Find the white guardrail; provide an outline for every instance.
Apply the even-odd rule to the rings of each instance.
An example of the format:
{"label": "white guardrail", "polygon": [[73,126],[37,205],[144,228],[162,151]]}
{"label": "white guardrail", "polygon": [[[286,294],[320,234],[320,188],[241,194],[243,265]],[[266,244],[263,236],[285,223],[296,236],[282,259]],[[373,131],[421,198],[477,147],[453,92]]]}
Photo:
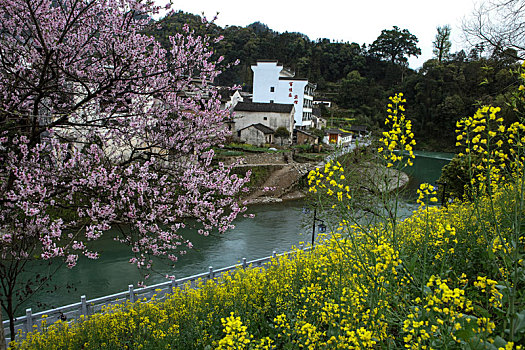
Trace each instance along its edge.
{"label": "white guardrail", "polygon": [[[241,267],[244,269],[252,267],[261,267],[276,257],[287,255],[294,251],[278,254],[274,251],[271,256],[249,261],[243,258],[241,263],[215,270],[209,266],[209,271],[180,279],[168,281],[150,286],[135,289],[133,285],[128,285],[128,290],[118,293],[89,300],[82,294],[80,302],[75,303],[49,310],[39,312],[33,314],[31,308],[26,309],[26,315],[15,318],[15,332],[17,340],[23,339],[27,333],[35,330],[34,327],[40,328],[44,315],[48,326],[59,320],[66,321],[73,321],[80,318],[81,315],[87,316],[102,312],[103,307],[109,305],[123,304],[129,301],[132,303],[140,299],[150,299],[155,295],[156,300],[165,298],[167,294],[172,293],[173,289],[179,287],[193,288],[199,280],[206,280],[217,279],[221,274]],[[4,320],[3,325],[7,344],[11,341],[11,337],[9,325],[9,320]],[[311,248],[302,248],[304,251]]]}

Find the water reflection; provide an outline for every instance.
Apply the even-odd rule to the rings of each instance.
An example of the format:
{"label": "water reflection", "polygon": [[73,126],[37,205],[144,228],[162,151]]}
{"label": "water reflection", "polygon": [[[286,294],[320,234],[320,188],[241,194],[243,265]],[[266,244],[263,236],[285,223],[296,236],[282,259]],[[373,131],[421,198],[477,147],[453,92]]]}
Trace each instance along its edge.
{"label": "water reflection", "polygon": [[[247,212],[256,214],[255,219],[240,217],[235,221],[236,228],[222,235],[215,233],[207,237],[202,236],[192,229],[185,229],[182,234],[193,243],[194,248],[180,258],[173,268],[164,264],[157,264],[155,273],[147,280],[147,285],[165,281],[164,275],[168,274],[180,278],[207,271],[209,266],[219,268],[236,264],[243,258],[251,260],[271,255],[273,251],[280,253],[291,249],[292,245],[296,245],[305,240],[302,234],[305,217],[301,212],[302,202],[294,201],[282,203],[252,206]],[[130,257],[130,248],[114,241],[108,236],[95,243],[95,249],[101,253],[100,258],[95,261],[80,257],[78,265],[70,270],[63,267],[54,275],[53,282],[60,288],[49,293],[43,293],[36,298],[32,298],[24,307],[32,307],[34,312],[80,301],[80,295],[86,295],[88,299],[126,290],[128,285],[143,280],[141,273],[136,267],[128,262]],[[69,291],[66,286],[74,287],[75,291]]]}
{"label": "water reflection", "polygon": [[[180,278],[207,271],[208,267],[220,268],[238,263],[243,258],[250,260],[272,255],[272,251],[283,252],[302,241],[309,242],[311,238],[311,220],[312,214],[306,215],[302,213],[303,202],[299,201],[253,206],[247,212],[257,214],[253,219],[241,217],[236,220],[236,228],[223,235],[213,234],[207,237],[200,236],[194,230],[185,229],[183,233],[195,246],[176,263],[174,268],[164,265],[156,265],[157,273],[152,275],[146,284],[152,284],[165,281],[164,275],[168,274]],[[115,242],[108,236],[96,242],[96,250],[101,252],[101,257],[94,261],[82,257],[77,266],[72,270],[61,268],[54,277],[54,284],[60,287],[54,292],[40,294],[37,298],[33,298],[21,308],[32,307],[34,312],[80,301],[80,295],[86,295],[88,299],[126,290],[129,284],[135,284],[143,279],[140,271],[128,262],[130,257],[130,248]],[[421,182],[434,183],[439,177],[442,166],[449,162],[450,154],[431,154],[418,152],[413,167],[406,171],[412,178],[408,186],[408,203],[399,216],[408,216],[415,208],[413,195]],[[74,291],[68,291],[67,285],[74,287]]]}

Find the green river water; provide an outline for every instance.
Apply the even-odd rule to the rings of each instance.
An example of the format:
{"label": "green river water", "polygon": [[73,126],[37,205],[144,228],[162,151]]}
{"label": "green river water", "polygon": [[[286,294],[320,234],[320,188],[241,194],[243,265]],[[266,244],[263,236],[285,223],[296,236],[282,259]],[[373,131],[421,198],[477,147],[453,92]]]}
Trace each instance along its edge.
{"label": "green river water", "polygon": [[[241,217],[236,220],[236,228],[222,235],[199,236],[194,230],[186,229],[183,234],[193,243],[194,248],[179,259],[174,268],[166,266],[157,266],[158,274],[154,274],[145,282],[149,285],[165,281],[163,275],[168,274],[180,278],[207,271],[209,266],[219,268],[236,264],[243,258],[251,260],[271,255],[273,250],[278,253],[290,250],[293,245],[298,245],[302,242],[310,242],[311,232],[311,217],[302,213],[303,201],[290,201],[288,202],[251,206],[247,212],[256,214],[254,219]],[[129,284],[135,284],[144,279],[135,266],[129,263],[130,251],[128,247],[115,242],[108,235],[97,243],[97,250],[101,253],[99,259],[92,261],[82,257],[73,269],[62,268],[54,275],[53,284],[58,287],[49,292],[43,292],[32,298],[19,309],[17,314],[22,315],[26,307],[31,307],[35,312],[80,301],[80,296],[84,295],[90,299],[126,290]],[[413,194],[421,182],[435,183],[440,175],[441,168],[449,162],[454,154],[442,153],[416,152],[415,166],[407,171],[411,179],[408,186]]]}

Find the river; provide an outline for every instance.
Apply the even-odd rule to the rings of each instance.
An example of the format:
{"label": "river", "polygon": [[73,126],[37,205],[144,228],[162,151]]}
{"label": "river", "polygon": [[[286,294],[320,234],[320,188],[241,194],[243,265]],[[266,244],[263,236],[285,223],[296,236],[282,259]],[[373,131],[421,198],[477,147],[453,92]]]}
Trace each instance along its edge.
{"label": "river", "polygon": [[[238,263],[243,258],[251,260],[271,255],[273,250],[280,253],[291,249],[292,245],[298,245],[302,242],[310,242],[311,232],[311,218],[302,213],[303,201],[290,201],[289,202],[250,206],[248,213],[255,213],[255,218],[238,218],[235,223],[236,228],[222,235],[215,234],[205,237],[198,235],[194,230],[188,229],[183,233],[193,244],[194,248],[179,259],[174,268],[167,266],[157,266],[158,273],[153,275],[146,281],[147,285],[165,281],[164,275],[169,274],[179,278],[207,271],[208,267],[220,268]],[[97,250],[101,253],[100,258],[94,261],[81,257],[77,266],[72,269],[62,268],[54,275],[53,284],[58,287],[49,292],[44,292],[29,300],[16,314],[22,314],[25,307],[31,307],[34,312],[80,301],[80,296],[85,295],[89,299],[126,290],[129,284],[135,284],[143,279],[138,269],[129,263],[130,251],[128,247],[115,242],[108,236],[95,243]],[[410,176],[409,193],[414,193],[422,182],[434,183],[439,178],[441,169],[452,158],[453,154],[443,153],[417,152],[414,166],[406,171]],[[406,199],[411,202],[411,195]]]}

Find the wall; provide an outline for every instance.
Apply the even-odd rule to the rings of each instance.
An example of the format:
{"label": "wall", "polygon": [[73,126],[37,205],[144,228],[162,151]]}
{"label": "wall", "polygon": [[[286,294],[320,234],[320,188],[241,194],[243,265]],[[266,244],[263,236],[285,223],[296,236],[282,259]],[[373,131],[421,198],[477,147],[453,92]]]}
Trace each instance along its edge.
{"label": "wall", "polygon": [[[309,81],[289,78],[279,79],[279,74],[283,68],[275,62],[257,62],[257,65],[250,66],[254,72],[253,81],[253,102],[268,103],[272,100],[276,103],[294,104],[295,108],[294,121],[295,119],[295,127],[309,127],[311,124],[311,120],[303,121],[304,90]],[[274,87],[274,92],[271,92],[271,87]],[[307,111],[311,112],[311,108]]]}
{"label": "wall", "polygon": [[317,137],[311,137],[300,132],[297,132],[297,144],[317,144],[318,142],[318,141]]}
{"label": "wall", "polygon": [[235,132],[253,124],[260,123],[274,130],[274,131],[281,126],[286,128],[291,134],[294,127],[294,117],[292,113],[259,112],[241,111],[236,111],[234,116],[235,128],[234,132]]}
{"label": "wall", "polygon": [[240,140],[253,145],[262,145],[268,143],[265,134],[257,129],[253,127],[249,127],[240,131]]}

